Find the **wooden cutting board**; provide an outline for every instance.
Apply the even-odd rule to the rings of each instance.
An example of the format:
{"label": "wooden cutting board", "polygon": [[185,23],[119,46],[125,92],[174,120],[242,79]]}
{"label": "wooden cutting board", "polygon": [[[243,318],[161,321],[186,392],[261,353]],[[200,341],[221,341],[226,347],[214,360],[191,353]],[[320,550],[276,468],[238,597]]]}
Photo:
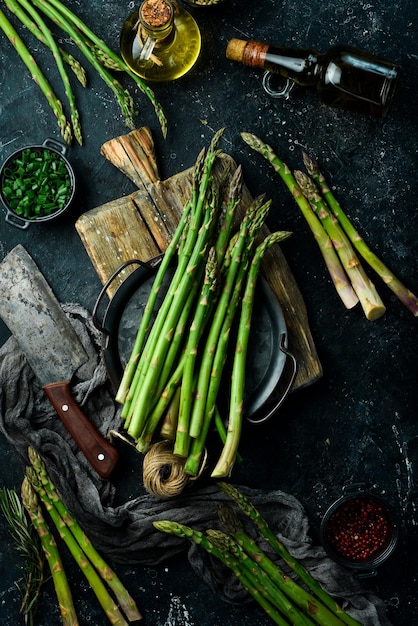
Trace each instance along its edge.
{"label": "wooden cutting board", "polygon": [[[124,263],[133,259],[148,261],[165,250],[174,233],[185,203],[191,189],[191,168],[163,181],[159,177],[152,138],[149,129],[141,128],[103,144],[101,154],[129,177],[137,187],[138,191],[95,208],[80,216],[75,226],[103,286],[114,276],[107,289],[107,293],[110,299],[123,281],[138,266],[130,265],[118,272]],[[268,282],[275,292],[282,308],[288,331],[288,346],[297,363],[297,372],[292,389],[298,389],[314,382],[322,376],[322,369],[310,330],[306,307],[298,287],[279,245],[275,245],[268,251],[263,262],[263,272]],[[224,154],[218,159],[215,169],[215,176],[221,176],[226,167],[233,171],[238,166],[229,155]],[[253,199],[245,184],[239,210],[241,214]],[[270,231],[264,226],[264,235]]]}

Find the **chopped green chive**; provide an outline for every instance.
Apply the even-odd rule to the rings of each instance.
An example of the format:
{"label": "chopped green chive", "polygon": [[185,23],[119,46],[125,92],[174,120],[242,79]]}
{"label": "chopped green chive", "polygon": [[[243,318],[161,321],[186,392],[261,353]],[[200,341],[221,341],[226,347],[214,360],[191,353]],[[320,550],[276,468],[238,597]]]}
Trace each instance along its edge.
{"label": "chopped green chive", "polygon": [[25,219],[33,219],[48,216],[65,207],[70,199],[72,191],[71,179],[67,166],[58,153],[42,148],[34,150],[28,147],[4,170],[1,183],[2,193],[11,210]]}

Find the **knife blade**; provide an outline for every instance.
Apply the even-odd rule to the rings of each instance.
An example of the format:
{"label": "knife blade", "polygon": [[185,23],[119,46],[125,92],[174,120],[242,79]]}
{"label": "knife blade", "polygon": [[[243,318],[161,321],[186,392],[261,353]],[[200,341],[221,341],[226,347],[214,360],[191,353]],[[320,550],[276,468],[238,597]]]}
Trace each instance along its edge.
{"label": "knife blade", "polygon": [[0,263],[0,316],[13,334],[29,365],[41,384],[46,396],[64,425],[91,465],[101,477],[108,478],[113,472],[118,460],[118,452],[99,432],[78,405],[71,392],[71,380],[76,371],[88,360],[88,356],[77,334],[64,312],[50,286],[32,258],[22,245],[18,243]]}

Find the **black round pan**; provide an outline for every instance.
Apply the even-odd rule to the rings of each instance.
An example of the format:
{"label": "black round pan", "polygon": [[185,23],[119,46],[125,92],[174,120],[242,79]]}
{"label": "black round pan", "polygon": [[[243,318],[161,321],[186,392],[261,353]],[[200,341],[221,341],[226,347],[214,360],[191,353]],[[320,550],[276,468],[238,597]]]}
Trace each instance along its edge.
{"label": "black round pan", "polygon": [[[244,412],[246,418],[253,423],[263,422],[275,413],[290,389],[291,383],[277,397],[277,389],[288,358],[293,362],[292,369],[295,370],[294,359],[287,349],[287,330],[285,320],[277,298],[267,282],[260,276],[258,283],[252,319],[247,361]],[[130,355],[135,337],[155,274],[158,258],[146,264],[136,259],[122,265],[104,286],[97,300],[93,313],[93,322],[102,334],[102,348],[105,365],[112,384],[116,392],[120,382],[124,368]],[[122,270],[132,264],[139,265],[121,284],[110,301],[104,313],[102,323],[98,319],[98,312],[108,288]],[[227,362],[225,369],[223,387],[226,397],[230,367]],[[229,345],[234,345],[232,336]],[[294,371],[291,377],[293,383]]]}

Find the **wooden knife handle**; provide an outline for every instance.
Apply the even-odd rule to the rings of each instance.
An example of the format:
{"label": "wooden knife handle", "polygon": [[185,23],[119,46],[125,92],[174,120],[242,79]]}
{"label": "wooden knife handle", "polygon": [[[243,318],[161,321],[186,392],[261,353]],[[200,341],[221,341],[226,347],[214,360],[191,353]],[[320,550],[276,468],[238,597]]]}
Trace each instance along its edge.
{"label": "wooden knife handle", "polygon": [[102,478],[108,478],[114,470],[119,457],[117,450],[102,436],[88,419],[75,401],[71,393],[69,381],[53,383],[43,386],[45,393],[60,419],[91,465]]}

